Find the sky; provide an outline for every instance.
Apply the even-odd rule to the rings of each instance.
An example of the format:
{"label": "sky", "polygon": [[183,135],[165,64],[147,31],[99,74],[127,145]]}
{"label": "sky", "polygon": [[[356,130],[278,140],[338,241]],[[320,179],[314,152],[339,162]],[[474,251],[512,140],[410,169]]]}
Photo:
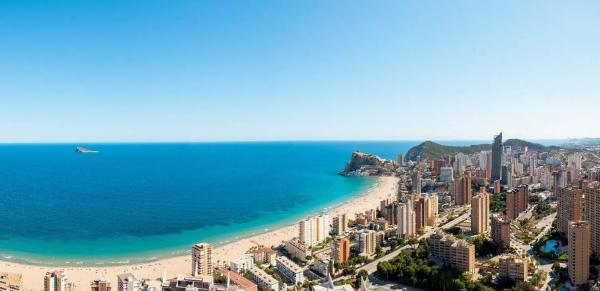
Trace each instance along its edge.
{"label": "sky", "polygon": [[236,1],[45,1],[0,0],[0,142],[80,142],[303,140],[421,140],[490,139],[501,130],[505,137],[537,139],[554,138],[600,137],[600,1]]}

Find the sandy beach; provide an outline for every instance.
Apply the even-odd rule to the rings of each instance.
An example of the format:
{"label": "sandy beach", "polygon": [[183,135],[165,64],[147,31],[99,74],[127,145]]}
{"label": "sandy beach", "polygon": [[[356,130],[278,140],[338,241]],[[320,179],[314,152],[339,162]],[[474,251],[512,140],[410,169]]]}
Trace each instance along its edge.
{"label": "sandy beach", "polygon": [[[168,278],[172,278],[178,274],[187,274],[191,272],[191,260],[189,256],[179,256],[142,264],[105,267],[54,267],[27,265],[3,261],[0,261],[0,272],[15,272],[23,275],[24,290],[43,290],[43,277],[46,272],[53,271],[65,271],[70,281],[76,284],[78,290],[88,290],[90,282],[95,279],[110,280],[116,289],[117,274],[131,273],[139,279],[146,278],[153,279],[160,278],[165,270]],[[267,232],[243,239],[215,248],[213,256],[214,262],[218,264],[223,264],[241,257],[251,247],[257,245],[271,246],[278,245],[283,241],[292,238],[298,234],[297,224],[275,229]],[[377,185],[365,193],[329,211],[330,217],[345,213],[352,217],[357,213],[370,209],[378,207],[380,200],[395,193],[397,178],[391,177],[380,177]]]}

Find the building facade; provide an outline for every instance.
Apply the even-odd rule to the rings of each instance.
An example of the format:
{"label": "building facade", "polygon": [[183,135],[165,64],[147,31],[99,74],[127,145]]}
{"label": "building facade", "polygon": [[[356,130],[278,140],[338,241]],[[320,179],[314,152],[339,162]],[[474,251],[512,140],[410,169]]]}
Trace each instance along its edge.
{"label": "building facade", "polygon": [[557,193],[558,197],[557,198],[557,225],[558,231],[566,235],[568,234],[570,221],[577,221],[582,219],[582,190],[577,188],[569,187],[559,187]]}
{"label": "building facade", "polygon": [[482,192],[472,198],[471,209],[471,230],[473,234],[487,233],[489,229],[489,196],[486,192]]}
{"label": "building facade", "polygon": [[577,286],[585,283],[588,281],[589,271],[590,247],[590,224],[586,221],[573,221],[569,223],[568,234],[568,242],[569,240],[568,249],[569,256],[567,265],[570,279],[572,284]]}
{"label": "building facade", "polygon": [[192,249],[192,272],[193,276],[213,276],[212,252],[212,248],[209,244],[205,243],[201,243],[193,246]]}

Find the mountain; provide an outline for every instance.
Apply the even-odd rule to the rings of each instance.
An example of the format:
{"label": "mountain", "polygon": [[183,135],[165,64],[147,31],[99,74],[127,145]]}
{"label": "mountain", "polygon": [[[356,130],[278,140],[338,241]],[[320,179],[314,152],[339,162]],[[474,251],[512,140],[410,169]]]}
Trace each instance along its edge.
{"label": "mountain", "polygon": [[390,176],[394,175],[395,171],[398,169],[399,165],[394,161],[383,159],[375,155],[363,153],[358,151],[353,153],[351,159],[346,165],[344,169],[340,174],[344,176]]}
{"label": "mountain", "polygon": [[[437,159],[456,154],[460,152],[467,154],[471,154],[485,150],[491,150],[491,144],[482,144],[466,146],[449,146],[430,141],[426,141],[411,148],[407,153],[405,159],[415,161],[419,155],[423,159]],[[508,139],[502,144],[505,146],[509,146],[513,148],[522,148],[526,146],[529,150],[542,151],[548,151],[558,148],[553,146],[549,147],[539,144],[517,139]]]}

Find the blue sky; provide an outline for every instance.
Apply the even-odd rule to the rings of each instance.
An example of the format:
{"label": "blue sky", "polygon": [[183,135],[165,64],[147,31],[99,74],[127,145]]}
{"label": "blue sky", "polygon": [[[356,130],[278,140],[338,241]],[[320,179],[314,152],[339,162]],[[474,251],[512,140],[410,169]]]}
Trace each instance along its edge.
{"label": "blue sky", "polygon": [[0,142],[97,141],[155,141],[393,139],[489,139],[501,129],[507,137],[534,138],[599,137],[600,98],[600,1],[195,1],[0,1]]}

